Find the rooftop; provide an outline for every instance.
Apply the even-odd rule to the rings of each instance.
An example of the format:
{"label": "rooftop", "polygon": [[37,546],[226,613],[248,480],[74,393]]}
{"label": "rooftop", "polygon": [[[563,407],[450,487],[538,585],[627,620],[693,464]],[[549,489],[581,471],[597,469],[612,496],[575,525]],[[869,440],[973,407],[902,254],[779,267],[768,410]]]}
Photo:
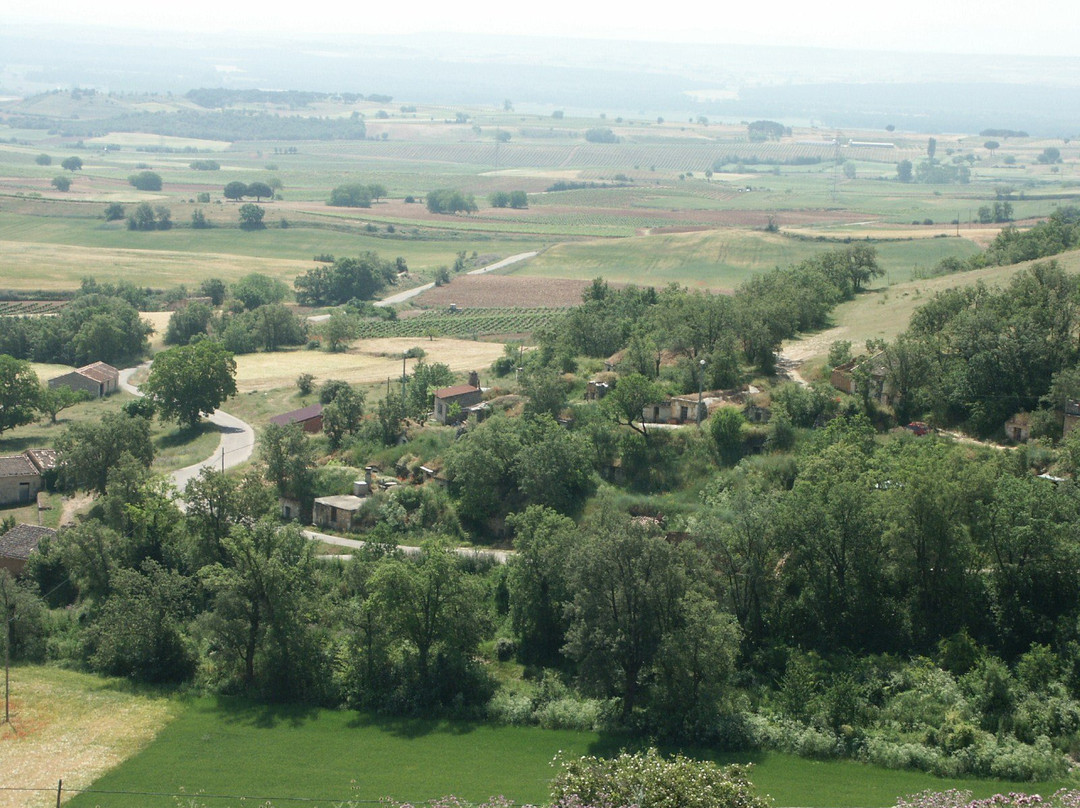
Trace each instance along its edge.
{"label": "rooftop", "polygon": [[26,524],[19,524],[0,536],[0,557],[26,560],[37,547],[42,538],[55,536],[58,532],[50,528]]}
{"label": "rooftop", "polygon": [[281,426],[286,426],[292,423],[296,423],[309,420],[322,414],[323,410],[323,404],[316,403],[303,408],[271,417],[269,422]]}
{"label": "rooftop", "polygon": [[40,472],[24,454],[0,457],[0,477],[33,476],[37,476]]}
{"label": "rooftop", "polygon": [[481,388],[466,384],[462,384],[439,389],[434,392],[435,397],[444,399],[477,392],[482,392]]}

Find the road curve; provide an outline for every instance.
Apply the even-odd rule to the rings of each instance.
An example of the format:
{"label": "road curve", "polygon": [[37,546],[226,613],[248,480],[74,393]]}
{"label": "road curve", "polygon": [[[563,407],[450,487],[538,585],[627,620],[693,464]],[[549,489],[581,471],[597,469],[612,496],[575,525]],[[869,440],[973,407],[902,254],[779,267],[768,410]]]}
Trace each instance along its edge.
{"label": "road curve", "polygon": [[[308,539],[351,549],[361,549],[368,543],[361,540],[343,538],[311,530],[303,529],[302,534]],[[459,547],[453,551],[464,558],[488,558],[500,564],[505,564],[514,551]],[[407,555],[417,555],[422,551],[422,547],[398,545],[398,549]],[[328,558],[339,558],[346,561],[350,556],[340,555],[338,556],[328,556]]]}
{"label": "road curve", "polygon": [[[204,466],[219,470],[236,466],[248,460],[253,452],[255,441],[254,431],[250,425],[218,408],[208,419],[217,426],[221,436],[219,443],[213,454],[202,462],[173,471],[169,476],[179,491],[183,490],[189,480],[197,476]],[[151,363],[147,362],[133,368],[128,368],[120,371],[119,386],[125,391],[137,396],[143,396],[138,388],[130,383],[131,375],[142,369],[148,369]]]}
{"label": "road curve", "polygon": [[[481,275],[534,257],[538,254],[537,250],[524,253],[517,254],[480,268],[468,271],[467,275]],[[378,307],[385,307],[404,302],[434,288],[435,283],[428,283],[383,299],[373,304]]]}

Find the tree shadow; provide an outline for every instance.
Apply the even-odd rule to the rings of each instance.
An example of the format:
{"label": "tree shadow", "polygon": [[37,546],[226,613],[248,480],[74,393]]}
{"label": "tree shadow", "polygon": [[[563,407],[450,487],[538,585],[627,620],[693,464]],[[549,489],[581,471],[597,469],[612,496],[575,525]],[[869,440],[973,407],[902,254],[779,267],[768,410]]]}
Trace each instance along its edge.
{"label": "tree shadow", "polygon": [[286,725],[295,728],[318,718],[319,708],[313,705],[297,703],[261,703],[241,697],[217,695],[213,697],[213,710],[224,722],[264,729],[272,729],[282,725]]}
{"label": "tree shadow", "polygon": [[347,726],[353,729],[376,729],[401,739],[414,739],[434,734],[442,734],[456,736],[465,736],[484,724],[478,722],[461,719],[447,719],[389,716],[358,712],[354,713]]}
{"label": "tree shadow", "polygon": [[171,432],[163,434],[155,438],[154,442],[157,448],[163,450],[184,446],[196,440],[207,433],[223,431],[217,425],[210,422],[201,422],[191,427],[178,428]]}

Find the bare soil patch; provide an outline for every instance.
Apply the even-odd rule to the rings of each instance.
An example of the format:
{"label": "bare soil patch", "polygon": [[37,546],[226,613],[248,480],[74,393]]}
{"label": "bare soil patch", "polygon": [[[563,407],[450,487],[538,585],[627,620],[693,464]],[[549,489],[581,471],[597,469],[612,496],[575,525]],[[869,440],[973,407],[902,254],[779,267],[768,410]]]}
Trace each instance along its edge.
{"label": "bare soil patch", "polygon": [[414,302],[423,307],[442,307],[454,303],[463,308],[525,307],[529,308],[574,306],[581,303],[584,290],[590,285],[590,281],[567,279],[549,279],[488,274],[472,276],[462,275],[454,278],[450,284],[430,289],[416,298]]}

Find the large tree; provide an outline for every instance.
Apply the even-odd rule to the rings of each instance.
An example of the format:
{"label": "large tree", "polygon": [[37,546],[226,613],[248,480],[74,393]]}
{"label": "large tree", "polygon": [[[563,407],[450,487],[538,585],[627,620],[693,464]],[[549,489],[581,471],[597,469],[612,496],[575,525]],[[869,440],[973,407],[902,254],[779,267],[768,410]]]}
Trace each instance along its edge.
{"label": "large tree", "polygon": [[60,454],[59,474],[62,484],[67,488],[75,488],[106,493],[109,471],[116,466],[125,452],[148,468],[153,461],[154,449],[150,437],[150,421],[141,417],[133,417],[120,413],[109,413],[96,423],[87,422],[73,423],[57,441],[56,446]]}
{"label": "large tree", "polygon": [[155,359],[143,391],[155,401],[163,418],[174,419],[182,426],[193,427],[204,414],[209,415],[225,400],[237,392],[235,382],[236,364],[232,354],[216,341],[205,339],[192,345],[178,347],[161,353]]}
{"label": "large tree", "polygon": [[29,423],[34,420],[37,405],[41,392],[40,383],[29,362],[17,359],[5,354],[0,354],[0,436],[6,430]]}

